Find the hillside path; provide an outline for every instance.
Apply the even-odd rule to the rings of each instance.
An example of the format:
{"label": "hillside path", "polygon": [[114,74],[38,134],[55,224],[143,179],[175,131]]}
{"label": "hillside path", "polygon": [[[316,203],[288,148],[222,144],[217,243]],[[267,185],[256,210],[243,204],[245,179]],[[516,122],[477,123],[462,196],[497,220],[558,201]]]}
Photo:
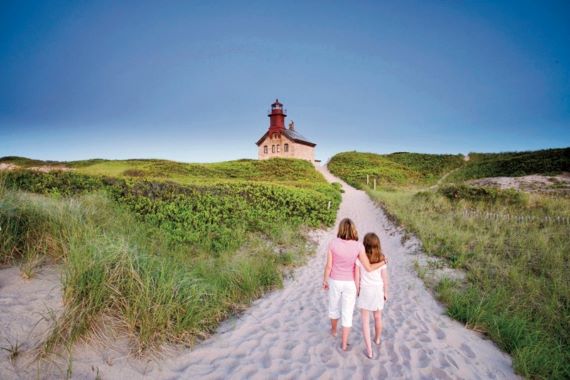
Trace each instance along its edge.
{"label": "hillside path", "polygon": [[[443,379],[508,379],[517,378],[512,369],[510,357],[501,351],[491,342],[446,316],[443,309],[426,289],[413,270],[413,255],[406,252],[411,248],[401,244],[401,235],[363,191],[358,191],[343,182],[344,195],[336,221],[348,216],[355,221],[361,235],[371,231],[378,233],[389,260],[389,272],[391,280],[391,298],[385,307],[383,340],[379,353],[376,346],[375,360],[365,359],[359,312],[355,310],[353,330],[350,337],[351,351],[346,353],[340,350],[340,340],[329,335],[330,322],[327,316],[327,294],[321,288],[323,269],[328,242],[335,236],[334,228],[320,235],[317,254],[285,284],[284,289],[276,291],[259,300],[240,317],[223,325],[217,334],[191,351],[169,359],[151,373],[151,377],[227,379],[279,378],[296,379],[303,378],[348,379],[368,378]],[[328,180],[341,182],[323,167],[319,169]]]}

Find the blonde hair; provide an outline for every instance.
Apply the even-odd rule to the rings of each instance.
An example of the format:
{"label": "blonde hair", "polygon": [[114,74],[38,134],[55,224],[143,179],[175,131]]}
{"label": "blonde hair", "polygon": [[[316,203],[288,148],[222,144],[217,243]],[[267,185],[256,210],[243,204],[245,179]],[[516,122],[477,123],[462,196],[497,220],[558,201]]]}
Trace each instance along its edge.
{"label": "blonde hair", "polygon": [[367,233],[364,238],[363,243],[366,253],[371,264],[377,263],[385,261],[385,256],[382,251],[379,237],[374,233]]}
{"label": "blonde hair", "polygon": [[345,240],[353,240],[357,241],[358,239],[358,235],[355,224],[354,223],[351,219],[347,218],[344,218],[339,224],[337,236],[337,237],[342,239]]}

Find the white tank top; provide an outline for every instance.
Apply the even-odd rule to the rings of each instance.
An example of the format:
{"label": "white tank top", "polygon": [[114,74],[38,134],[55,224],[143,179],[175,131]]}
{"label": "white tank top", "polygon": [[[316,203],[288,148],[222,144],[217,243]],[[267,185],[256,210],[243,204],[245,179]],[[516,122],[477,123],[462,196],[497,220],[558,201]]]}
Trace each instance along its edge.
{"label": "white tank top", "polygon": [[359,259],[357,259],[356,264],[360,269],[361,286],[366,286],[383,287],[383,282],[381,274],[381,270],[386,270],[387,268],[386,263],[379,268],[368,273],[361,263]]}

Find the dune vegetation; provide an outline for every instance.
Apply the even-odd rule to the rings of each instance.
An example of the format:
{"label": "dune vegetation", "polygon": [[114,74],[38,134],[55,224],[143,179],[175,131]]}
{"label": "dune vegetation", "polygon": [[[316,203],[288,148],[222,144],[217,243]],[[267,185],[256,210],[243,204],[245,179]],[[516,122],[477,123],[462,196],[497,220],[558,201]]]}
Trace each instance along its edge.
{"label": "dune vegetation", "polygon": [[[565,157],[567,150],[525,153],[527,165],[524,169],[516,169],[520,154],[500,154],[474,158],[451,172],[457,183],[427,187],[431,181],[425,181],[423,186],[412,176],[410,182],[380,180],[376,192],[366,185],[366,177],[345,175],[353,169],[366,167],[368,172],[381,172],[382,168],[369,168],[382,163],[386,156],[350,153],[356,159],[347,163],[347,155],[343,154],[340,160],[334,156],[330,170],[353,184],[355,180],[395,221],[420,239],[424,252],[444,260],[432,262],[434,266],[444,265],[461,270],[466,274],[465,282],[444,277],[436,282],[433,289],[447,307],[447,313],[470,328],[485,333],[504,350],[512,355],[515,371],[528,378],[561,379],[570,378],[570,269],[568,265],[570,248],[570,201],[567,197],[525,193],[514,190],[503,190],[465,185],[459,178],[471,178],[476,162],[495,162],[496,168],[502,168],[506,159],[512,167],[509,172],[494,170],[491,175],[540,174],[549,174],[570,170]],[[529,169],[535,157],[542,157],[546,153],[549,161],[557,164],[533,164],[534,170]],[[419,274],[423,277],[432,268],[418,267]],[[366,157],[372,157],[368,164],[362,162]],[[434,157],[433,164],[442,159]]]}
{"label": "dune vegetation", "polygon": [[[193,180],[174,181],[172,171],[168,180],[157,181],[151,176],[112,176],[110,171],[95,175],[85,174],[79,170],[42,172],[22,169],[2,172],[0,179],[0,264],[19,264],[23,275],[30,278],[45,262],[62,264],[65,311],[57,321],[43,348],[46,353],[63,345],[67,346],[100,327],[102,321],[114,321],[114,326],[133,337],[134,346],[139,351],[169,342],[190,344],[210,333],[224,319],[267,291],[281,285],[285,271],[301,262],[312,249],[304,231],[310,227],[328,226],[334,222],[340,199],[340,189],[329,184],[310,164],[293,160],[278,160],[265,164],[235,162],[205,165],[210,170],[219,170],[217,179],[212,174],[195,174]],[[267,167],[274,167],[272,175],[261,178]],[[202,184],[196,179],[199,175],[210,176]],[[94,161],[76,166],[92,167]],[[223,173],[237,173],[230,180]],[[257,176],[257,180],[246,180],[246,176]]]}
{"label": "dune vegetation", "polygon": [[329,162],[328,166],[332,173],[341,178],[354,187],[361,188],[366,185],[367,177],[371,180],[375,177],[378,185],[387,186],[414,186],[431,184],[438,180],[444,173],[463,165],[464,160],[462,155],[445,155],[410,153],[402,152],[383,155],[373,153],[345,152],[333,156]]}
{"label": "dune vegetation", "polygon": [[570,171],[570,148],[561,148],[535,151],[519,152],[493,153],[469,153],[470,160],[458,170],[453,172],[446,178],[446,182],[460,182],[465,180],[489,177],[509,176],[509,177],[529,175],[533,174],[554,175]]}
{"label": "dune vegetation", "polygon": [[0,163],[14,164],[21,168],[39,168],[47,166],[71,169],[75,173],[93,176],[104,176],[122,178],[143,179],[156,182],[172,181],[181,184],[196,184],[249,181],[288,185],[298,187],[311,187],[326,184],[321,174],[320,175],[308,161],[275,158],[270,160],[258,160],[246,159],[214,163],[185,163],[167,160],[149,159],[109,160],[97,159],[61,162],[36,160],[20,157],[0,157]]}

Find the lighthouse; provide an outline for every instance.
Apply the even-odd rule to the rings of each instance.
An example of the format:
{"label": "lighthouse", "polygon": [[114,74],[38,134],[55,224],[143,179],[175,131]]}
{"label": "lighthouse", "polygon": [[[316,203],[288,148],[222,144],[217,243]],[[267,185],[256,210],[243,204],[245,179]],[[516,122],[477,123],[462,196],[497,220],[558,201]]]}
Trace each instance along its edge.
{"label": "lighthouse", "polygon": [[277,99],[271,105],[268,115],[270,119],[269,128],[261,138],[255,143],[258,147],[258,157],[260,160],[278,157],[285,158],[295,158],[307,160],[314,163],[314,152],[316,144],[303,137],[297,130],[293,121],[286,128],[285,119],[287,114],[281,102]]}
{"label": "lighthouse", "polygon": [[271,106],[268,116],[270,119],[270,123],[269,132],[275,132],[279,133],[285,129],[285,123],[286,111],[283,107],[282,102],[281,104],[277,98],[276,100]]}

